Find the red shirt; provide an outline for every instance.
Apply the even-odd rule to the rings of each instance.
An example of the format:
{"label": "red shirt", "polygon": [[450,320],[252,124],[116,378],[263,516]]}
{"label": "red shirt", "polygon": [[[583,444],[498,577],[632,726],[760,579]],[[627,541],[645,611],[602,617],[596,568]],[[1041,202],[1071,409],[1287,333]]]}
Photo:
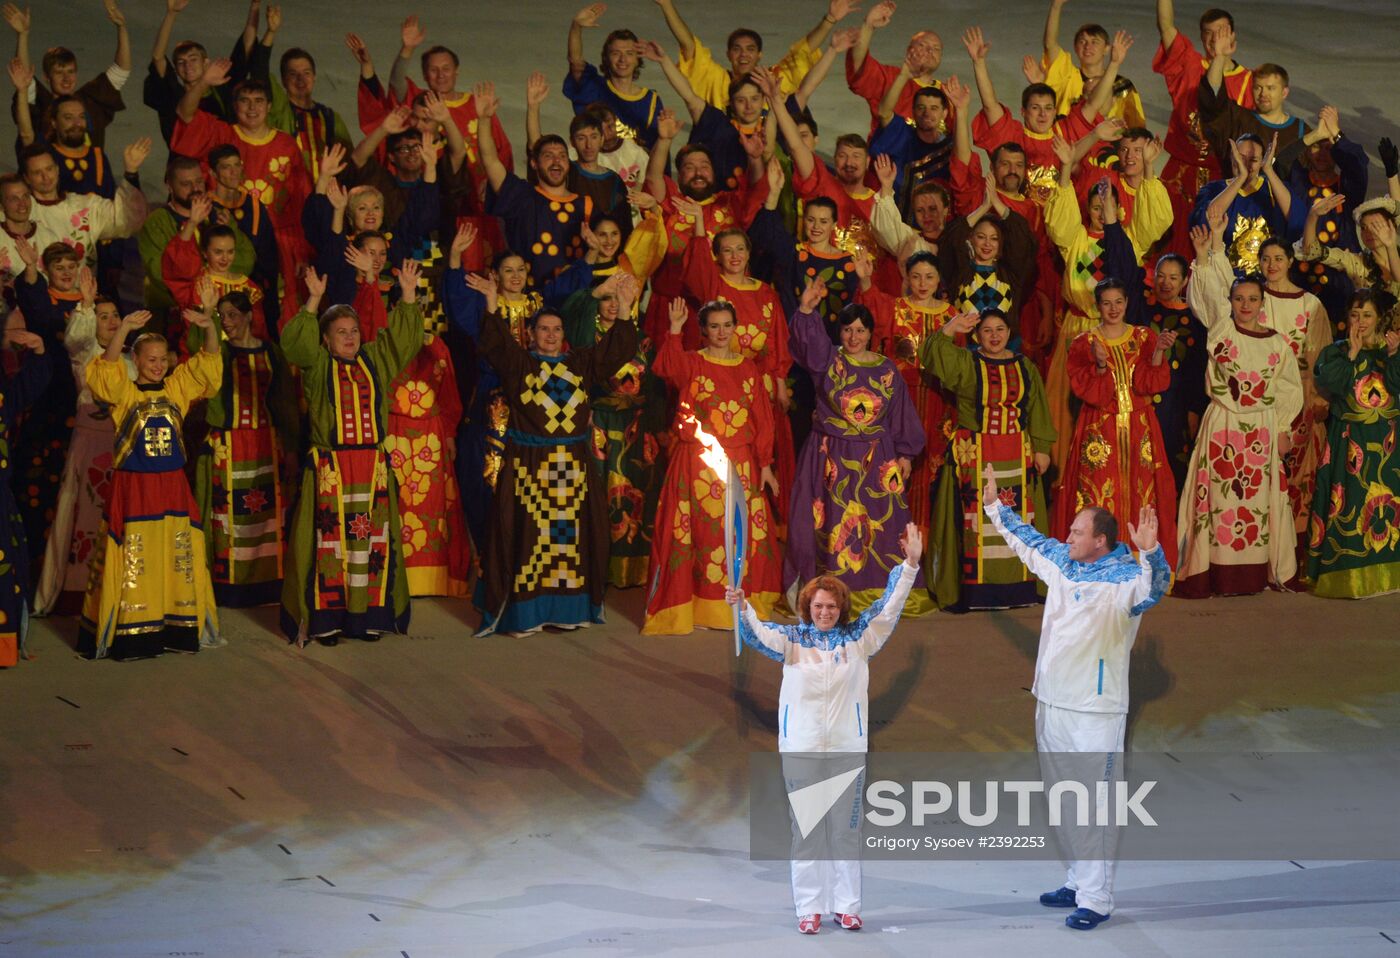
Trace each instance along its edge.
{"label": "red shirt", "polygon": [[[1153,60],[1153,70],[1164,77],[1173,105],[1164,145],[1166,151],[1179,162],[1210,169],[1207,180],[1219,179],[1222,175],[1200,126],[1197,109],[1199,86],[1209,67],[1209,61],[1205,60],[1184,33],[1179,31],[1170,49],[1159,46]],[[1247,109],[1254,109],[1251,71],[1237,64],[1225,73],[1224,83],[1228,96]]]}
{"label": "red shirt", "polygon": [[989,156],[1004,143],[1015,142],[1026,151],[1026,192],[1043,203],[1058,182],[1059,162],[1051,145],[1056,132],[1072,145],[1089,134],[1103,118],[1100,114],[1091,122],[1085,117],[1082,102],[1075,105],[1067,116],[1057,119],[1049,133],[1041,134],[1031,131],[1002,104],[1002,117],[994,124],[989,123],[984,109],[973,118],[972,129],[974,144],[987,152]]}

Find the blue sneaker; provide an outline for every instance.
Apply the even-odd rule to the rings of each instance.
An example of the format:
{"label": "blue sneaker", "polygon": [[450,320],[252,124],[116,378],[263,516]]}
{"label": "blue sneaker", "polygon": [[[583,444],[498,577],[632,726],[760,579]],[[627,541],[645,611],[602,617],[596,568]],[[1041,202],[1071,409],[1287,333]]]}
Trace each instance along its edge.
{"label": "blue sneaker", "polygon": [[1074,908],[1076,904],[1076,892],[1065,885],[1055,891],[1041,894],[1039,898],[1041,904],[1048,907],[1063,907]]}
{"label": "blue sneaker", "polygon": [[1092,930],[1102,923],[1108,920],[1112,916],[1105,914],[1101,914],[1083,907],[1075,909],[1065,920],[1065,924],[1072,929],[1079,930]]}

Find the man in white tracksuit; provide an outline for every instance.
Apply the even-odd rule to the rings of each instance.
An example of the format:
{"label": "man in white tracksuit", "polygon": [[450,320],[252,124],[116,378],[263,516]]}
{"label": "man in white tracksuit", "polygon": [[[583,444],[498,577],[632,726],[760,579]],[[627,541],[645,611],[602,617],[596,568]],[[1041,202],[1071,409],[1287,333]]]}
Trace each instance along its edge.
{"label": "man in white tracksuit", "polygon": [[[1065,543],[1041,534],[999,498],[995,475],[989,464],[983,494],[984,511],[991,524],[1023,562],[1048,588],[1032,693],[1037,698],[1036,737],[1043,768],[1053,772],[1089,764],[1096,766],[1089,778],[1112,782],[1122,779],[1122,755],[1128,706],[1129,656],[1144,612],[1159,602],[1169,587],[1171,571],[1157,539],[1158,521],[1153,507],[1144,507],[1130,533],[1139,555],[1136,561],[1125,545],[1117,541],[1117,522],[1109,511],[1090,507],[1076,515]],[[1117,833],[1112,826],[1099,830],[1070,829],[1070,862],[1065,886],[1040,896],[1044,906],[1076,908],[1065,921],[1069,927],[1088,931],[1109,918],[1113,907],[1112,889],[1115,867],[1112,836]],[[1065,753],[1095,753],[1081,762]],[[1082,778],[1061,774],[1044,777]]]}
{"label": "man in white tracksuit", "polygon": [[[906,559],[892,570],[883,596],[849,623],[849,592],[837,578],[821,575],[806,585],[798,601],[799,625],[763,623],[738,589],[726,591],[730,604],[744,603],[739,635],[746,644],[784,666],[779,705],[779,747],[790,792],[795,783],[822,773],[823,764],[814,758],[803,760],[801,753],[863,753],[869,750],[868,661],[888,640],[917,579],[923,543],[916,525],[908,523],[902,543]],[[852,931],[861,929],[861,873],[859,860],[803,860],[795,853],[791,862],[793,896],[801,933],[818,934],[822,913],[831,912],[840,926]],[[855,848],[858,854],[862,775],[853,781],[855,793],[849,816],[827,816],[821,826],[827,833],[803,839],[794,820],[794,847]]]}

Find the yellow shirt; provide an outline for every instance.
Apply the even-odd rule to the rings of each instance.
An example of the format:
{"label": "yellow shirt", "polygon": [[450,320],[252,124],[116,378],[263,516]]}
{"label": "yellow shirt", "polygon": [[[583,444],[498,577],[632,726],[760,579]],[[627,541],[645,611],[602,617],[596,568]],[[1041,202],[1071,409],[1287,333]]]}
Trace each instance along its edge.
{"label": "yellow shirt", "polygon": [[[691,58],[681,57],[677,67],[690,83],[697,96],[721,110],[728,108],[732,80],[729,70],[715,61],[707,48],[696,38],[694,42],[694,52]],[[774,69],[784,98],[796,92],[802,81],[821,56],[821,52],[811,50],[804,37],[797,41]]]}
{"label": "yellow shirt", "polygon": [[[1057,98],[1056,107],[1058,115],[1067,115],[1074,104],[1084,96],[1084,85],[1082,73],[1074,64],[1068,51],[1062,49],[1053,61],[1041,63],[1046,73],[1046,83],[1056,91]],[[1127,89],[1114,95],[1105,114],[1106,119],[1122,119],[1128,128],[1146,127],[1145,115],[1139,94],[1129,80]]]}

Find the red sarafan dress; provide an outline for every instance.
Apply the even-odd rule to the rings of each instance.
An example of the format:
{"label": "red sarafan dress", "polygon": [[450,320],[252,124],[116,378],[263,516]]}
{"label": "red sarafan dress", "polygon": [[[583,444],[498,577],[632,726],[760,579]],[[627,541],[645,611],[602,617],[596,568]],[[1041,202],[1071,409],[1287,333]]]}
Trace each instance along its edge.
{"label": "red sarafan dress", "polygon": [[[1120,540],[1129,541],[1129,523],[1136,525],[1141,507],[1154,506],[1159,520],[1159,540],[1173,569],[1177,558],[1175,519],[1177,505],[1175,485],[1153,406],[1153,396],[1166,390],[1170,384],[1171,365],[1166,361],[1154,366],[1150,362],[1158,337],[1149,327],[1129,326],[1115,339],[1105,339],[1097,329],[1082,334],[1072,342],[1066,361],[1072,393],[1083,402],[1075,422],[1073,439],[1053,513],[1053,535],[1063,540],[1077,512],[1094,505],[1110,510],[1118,521]],[[1096,339],[1110,354],[1106,371],[1099,372],[1092,347]]]}
{"label": "red sarafan dress", "polygon": [[[945,302],[937,310],[918,306],[905,297],[892,297],[872,285],[871,289],[857,292],[855,301],[869,308],[876,322],[872,348],[893,360],[908,388],[927,440],[925,450],[915,459],[907,486],[909,511],[925,540],[930,541],[932,490],[955,427],[956,406],[933,374],[923,369],[920,359],[925,342],[932,336],[938,334],[956,312]],[[957,336],[958,346],[964,345],[965,337]]]}
{"label": "red sarafan dress", "polygon": [[773,470],[779,486],[774,515],[780,538],[785,538],[784,526],[788,512],[788,498],[795,476],[795,450],[790,421],[777,402],[777,381],[786,379],[792,363],[788,345],[789,333],[785,314],[777,293],[771,285],[747,276],[737,282],[722,275],[712,255],[708,239],[696,236],[686,250],[684,279],[685,291],[701,302],[722,300],[735,306],[736,321],[731,348],[756,365],[762,374],[764,387],[771,401],[774,429]]}
{"label": "red sarafan dress", "polygon": [[670,457],[658,508],[651,551],[649,592],[643,634],[689,634],[697,626],[731,629],[734,613],[724,598],[728,580],[724,531],[725,475],[705,463],[703,443],[717,441],[725,456],[734,463],[745,492],[749,533],[742,588],[759,615],[770,615],[781,588],[782,559],[775,538],[770,506],[759,484],[761,470],[772,463],[773,429],[771,406],[763,398],[762,374],[749,359],[714,359],[699,351],[685,352],[678,336],[667,336],[659,350],[652,370],[680,392]]}

